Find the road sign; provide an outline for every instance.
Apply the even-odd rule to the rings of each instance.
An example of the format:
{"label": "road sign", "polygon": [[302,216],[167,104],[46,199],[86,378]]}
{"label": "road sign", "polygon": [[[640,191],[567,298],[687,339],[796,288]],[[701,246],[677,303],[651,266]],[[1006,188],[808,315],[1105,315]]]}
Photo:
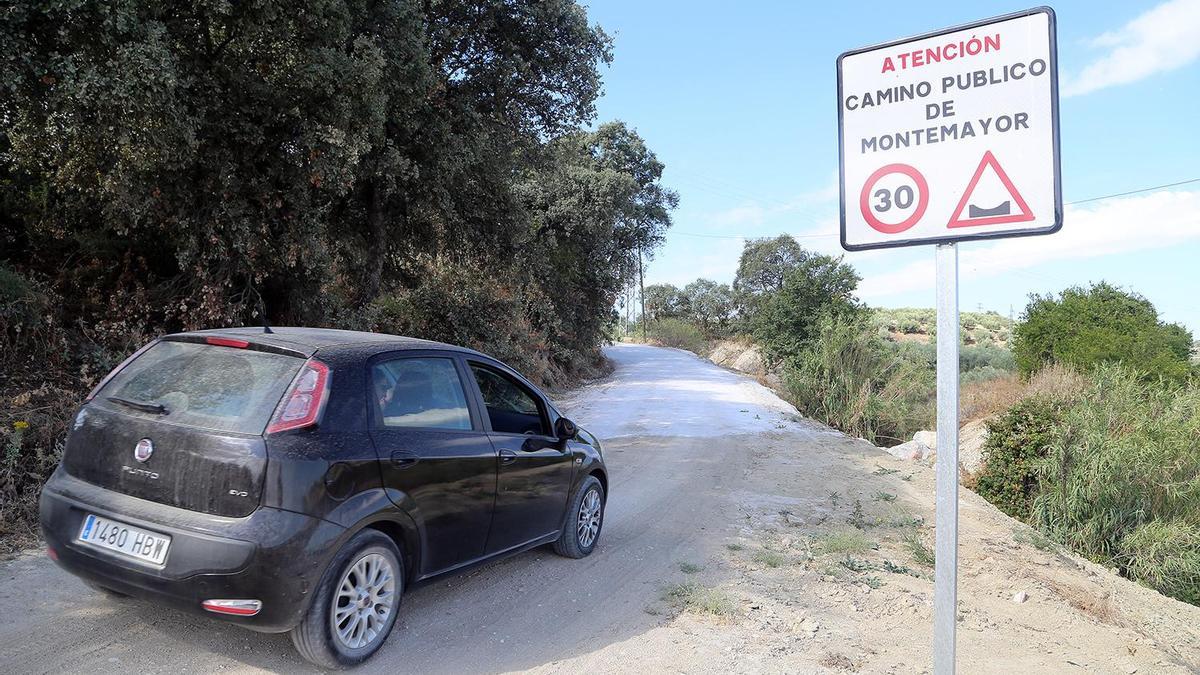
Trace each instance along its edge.
{"label": "road sign", "polygon": [[852,250],[1053,233],[1062,223],[1059,161],[1057,75],[1054,12],[1043,7],[845,53],[838,57],[838,77],[842,246]]}
{"label": "road sign", "polygon": [[936,243],[937,319],[937,431],[933,666],[936,675],[951,675],[955,668],[957,608],[959,325],[957,241],[1053,233],[1062,226],[1059,160],[1055,15],[1049,7],[1042,7],[841,54],[837,62],[842,246],[849,251]]}

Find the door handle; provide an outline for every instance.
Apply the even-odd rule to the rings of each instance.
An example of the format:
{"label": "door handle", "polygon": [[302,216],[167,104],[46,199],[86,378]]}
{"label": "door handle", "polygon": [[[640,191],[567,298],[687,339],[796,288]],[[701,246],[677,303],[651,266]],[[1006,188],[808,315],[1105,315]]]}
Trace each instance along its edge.
{"label": "door handle", "polygon": [[510,464],[516,461],[517,457],[516,453],[507,449],[503,449],[499,451],[500,463],[504,465]]}
{"label": "door handle", "polygon": [[416,464],[420,458],[415,454],[411,452],[402,451],[392,452],[390,459],[392,464],[397,468],[402,469],[409,468]]}

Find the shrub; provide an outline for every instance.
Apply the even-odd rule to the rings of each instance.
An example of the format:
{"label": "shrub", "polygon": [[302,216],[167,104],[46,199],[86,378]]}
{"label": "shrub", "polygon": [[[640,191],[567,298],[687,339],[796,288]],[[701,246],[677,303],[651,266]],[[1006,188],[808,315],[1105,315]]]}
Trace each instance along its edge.
{"label": "shrub", "polygon": [[1028,518],[1038,486],[1038,466],[1047,453],[1047,446],[1054,441],[1057,428],[1061,423],[1063,403],[1046,397],[1032,397],[1019,402],[998,418],[988,423],[988,436],[983,449],[983,466],[976,476],[976,491],[1008,515],[1024,520]]}
{"label": "shrub", "polygon": [[1190,333],[1178,325],[1162,323],[1153,305],[1145,298],[1101,282],[1088,288],[1072,287],[1063,291],[1059,296],[1033,296],[1014,332],[1013,351],[1021,374],[1027,375],[1051,363],[1067,364],[1085,370],[1102,363],[1120,363],[1143,372],[1148,377],[1162,377],[1178,381],[1188,378],[1195,370],[1188,361],[1192,338]]}
{"label": "shrub", "polygon": [[864,320],[826,315],[819,320],[815,339],[789,363],[784,373],[784,383],[791,400],[801,412],[851,434],[861,436],[873,442],[879,439],[900,442],[930,423],[934,375],[929,369],[897,357],[874,333]]}
{"label": "shrub", "polygon": [[1093,560],[1116,565],[1136,578],[1153,564],[1139,560],[1145,555],[1163,556],[1171,549],[1161,546],[1153,552],[1140,550],[1131,543],[1154,536],[1150,532],[1134,536],[1134,532],[1151,522],[1168,523],[1180,520],[1200,524],[1200,388],[1148,383],[1136,371],[1107,365],[1094,371],[1092,384],[1081,398],[1065,410],[1058,435],[1049,445],[1049,453],[1037,472],[1041,489],[1034,502],[1030,521],[1047,534]]}
{"label": "shrub", "polygon": [[936,347],[933,343],[911,342],[899,342],[892,346],[895,356],[916,366],[929,369],[934,369],[936,365]]}
{"label": "shrub", "polygon": [[1154,521],[1141,525],[1124,537],[1121,543],[1122,552],[1118,557],[1119,564],[1126,569],[1130,577],[1164,594],[1200,606],[1200,525],[1177,519],[1168,522]]}
{"label": "shrub", "polygon": [[0,355],[33,337],[41,329],[44,316],[50,302],[46,295],[38,290],[35,285],[13,270],[0,262]]}
{"label": "shrub", "polygon": [[968,385],[987,382],[998,379],[1005,379],[1012,375],[1011,371],[996,368],[990,365],[986,365],[978,368],[963,372],[960,377],[960,382],[964,387]]}
{"label": "shrub", "polygon": [[989,344],[978,344],[960,348],[960,371],[966,373],[980,368],[989,367],[1001,371],[1012,372],[1016,370],[1016,364],[1012,352],[1008,349]]}
{"label": "shrub", "polygon": [[660,345],[682,349],[701,355],[707,352],[707,343],[701,331],[695,326],[678,318],[665,318],[649,323],[647,330],[649,339]]}

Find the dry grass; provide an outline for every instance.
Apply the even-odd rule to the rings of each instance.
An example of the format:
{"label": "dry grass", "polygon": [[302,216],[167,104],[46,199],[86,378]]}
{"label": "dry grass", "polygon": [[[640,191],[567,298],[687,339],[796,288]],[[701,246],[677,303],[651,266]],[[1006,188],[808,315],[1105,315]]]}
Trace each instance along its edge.
{"label": "dry grass", "polygon": [[965,424],[971,421],[990,417],[1009,408],[1025,396],[1026,386],[1015,374],[967,384],[962,387],[960,395],[960,423]]}
{"label": "dry grass", "polygon": [[1030,378],[1026,388],[1025,397],[1037,395],[1042,395],[1055,400],[1074,400],[1091,385],[1087,377],[1066,366],[1060,365],[1049,365],[1039,371]]}
{"label": "dry grass", "polygon": [[1074,608],[1105,623],[1117,626],[1122,626],[1126,623],[1112,600],[1110,592],[1104,590],[1094,591],[1089,589],[1040,576],[1035,577],[1049,590],[1064,600]]}
{"label": "dry grass", "polygon": [[964,425],[972,421],[989,418],[1006,410],[1025,398],[1040,395],[1056,400],[1073,400],[1088,386],[1088,378],[1065,366],[1049,365],[1024,382],[1017,375],[1009,375],[984,381],[965,384],[960,391],[960,423]]}

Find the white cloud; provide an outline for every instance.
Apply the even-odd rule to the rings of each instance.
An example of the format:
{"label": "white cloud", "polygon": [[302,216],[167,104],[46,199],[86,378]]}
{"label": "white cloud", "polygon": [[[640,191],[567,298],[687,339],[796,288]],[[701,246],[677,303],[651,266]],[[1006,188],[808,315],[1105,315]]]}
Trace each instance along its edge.
{"label": "white cloud", "polygon": [[[968,275],[973,279],[987,278],[1060,260],[1087,258],[1174,246],[1185,242],[1200,241],[1200,191],[1164,191],[1148,195],[1108,200],[1066,209],[1063,229],[1054,235],[1000,240],[994,243],[964,245],[960,250],[960,277]],[[934,283],[933,255],[931,250],[928,258],[884,274],[866,275],[859,288],[859,294],[865,301],[912,291],[933,289]]]}
{"label": "white cloud", "polygon": [[1200,57],[1200,0],[1170,0],[1140,15],[1117,30],[1105,33],[1090,41],[1090,47],[1107,50],[1104,54],[1088,65],[1075,77],[1063,85],[1063,96],[1081,95],[1112,86],[1131,83],[1152,75],[1185,66]]}

